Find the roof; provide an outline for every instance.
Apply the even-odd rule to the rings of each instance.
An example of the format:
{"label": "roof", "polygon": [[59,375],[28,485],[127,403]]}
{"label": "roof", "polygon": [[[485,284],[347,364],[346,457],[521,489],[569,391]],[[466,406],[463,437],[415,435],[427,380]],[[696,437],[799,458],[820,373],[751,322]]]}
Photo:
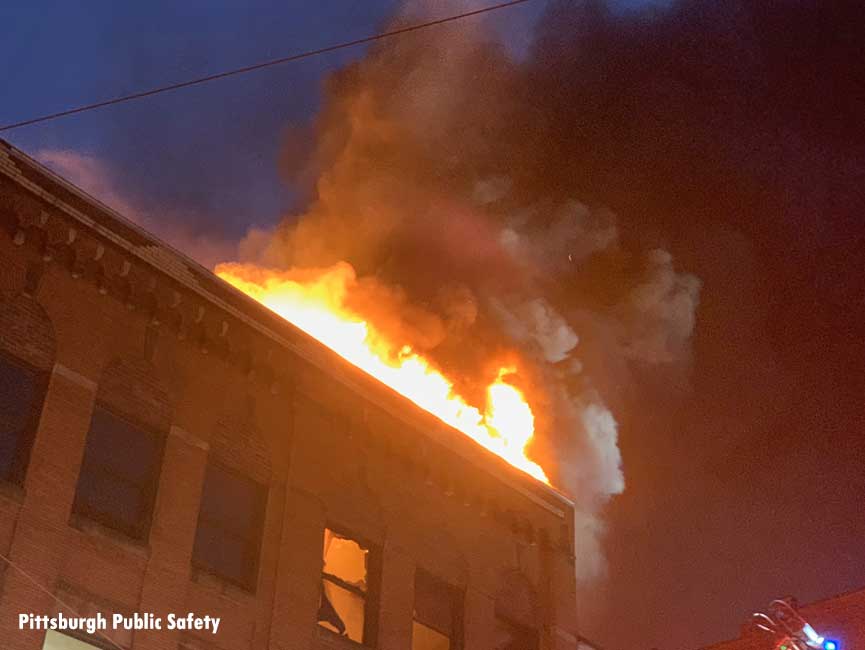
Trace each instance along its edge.
{"label": "roof", "polygon": [[562,517],[573,507],[573,502],[560,492],[513,467],[463,434],[423,411],[388,387],[351,366],[316,340],[256,301],[219,278],[208,269],[68,181],[4,140],[0,139],[0,172],[67,215],[96,232],[145,264],[168,276],[203,299],[305,360],[398,419],[442,443],[441,430],[447,430],[447,446],[468,460],[479,465],[534,502]]}

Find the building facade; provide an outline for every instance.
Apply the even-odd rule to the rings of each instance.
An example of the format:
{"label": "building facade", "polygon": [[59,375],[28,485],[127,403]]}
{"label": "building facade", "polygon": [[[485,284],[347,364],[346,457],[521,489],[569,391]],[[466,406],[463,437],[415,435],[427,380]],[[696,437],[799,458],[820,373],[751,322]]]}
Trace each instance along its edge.
{"label": "building facade", "polygon": [[[361,373],[286,322],[4,142],[0,141],[0,600],[0,649],[5,650],[81,650],[95,647],[140,650],[284,650],[374,648],[385,650],[564,650],[577,648],[572,504]],[[47,631],[21,620],[25,615],[122,618],[120,629]],[[161,619],[196,616],[182,629],[135,629],[135,613]]]}

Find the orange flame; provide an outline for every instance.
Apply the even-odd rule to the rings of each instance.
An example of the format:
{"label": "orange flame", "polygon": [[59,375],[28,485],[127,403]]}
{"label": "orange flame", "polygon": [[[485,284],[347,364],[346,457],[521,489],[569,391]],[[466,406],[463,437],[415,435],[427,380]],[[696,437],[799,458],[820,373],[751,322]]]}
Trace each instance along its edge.
{"label": "orange flame", "polygon": [[215,270],[217,275],[295,325],[353,364],[451,426],[467,435],[514,466],[543,482],[549,482],[542,468],[526,456],[526,448],[534,434],[534,415],[520,390],[505,381],[505,377],[516,372],[516,368],[502,368],[487,390],[487,402],[483,412],[454,392],[453,383],[423,357],[407,346],[388,341],[359,315],[345,306],[350,284],[355,280],[354,270],[348,263],[340,263],[330,268],[302,274],[272,270],[249,264],[219,264]]}

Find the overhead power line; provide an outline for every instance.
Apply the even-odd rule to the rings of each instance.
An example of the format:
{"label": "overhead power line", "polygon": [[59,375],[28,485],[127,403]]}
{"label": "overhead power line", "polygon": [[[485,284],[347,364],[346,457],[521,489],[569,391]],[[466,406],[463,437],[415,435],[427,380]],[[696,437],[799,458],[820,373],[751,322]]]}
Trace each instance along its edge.
{"label": "overhead power line", "polygon": [[[39,590],[47,595],[59,604],[63,608],[70,612],[77,618],[82,618],[82,614],[62,600],[19,565],[8,557],[0,552],[0,559],[7,563],[13,569],[19,572],[29,582]],[[125,650],[122,646],[100,630],[96,630],[96,634],[101,637],[111,645],[119,650]]]}
{"label": "overhead power line", "polygon": [[531,0],[512,0],[446,17],[403,27],[357,39],[297,53],[283,57],[184,81],[68,109],[1,126],[0,132],[49,121],[64,117],[184,88],[243,74],[278,65],[292,62],[393,37],[431,27],[526,3]]}

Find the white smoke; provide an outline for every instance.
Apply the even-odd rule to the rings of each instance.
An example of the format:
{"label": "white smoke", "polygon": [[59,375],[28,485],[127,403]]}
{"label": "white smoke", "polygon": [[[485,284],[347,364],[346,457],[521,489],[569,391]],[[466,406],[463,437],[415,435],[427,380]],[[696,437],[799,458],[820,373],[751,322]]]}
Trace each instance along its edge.
{"label": "white smoke", "polygon": [[602,495],[611,496],[622,492],[625,487],[625,482],[621,464],[621,456],[618,446],[618,426],[613,415],[606,406],[596,402],[592,402],[585,406],[580,413],[580,417],[587,440],[593,452],[594,465],[598,479],[598,487]]}
{"label": "white smoke", "polygon": [[567,358],[579,341],[578,337],[560,314],[542,297],[537,297],[507,308],[502,301],[490,297],[490,303],[508,333],[515,342],[533,344],[539,351],[543,359],[549,363],[557,363]]}
{"label": "white smoke", "polygon": [[631,358],[653,364],[673,362],[679,360],[687,353],[696,322],[696,310],[698,303],[701,283],[697,276],[675,272],[672,256],[664,250],[656,249],[648,252],[644,279],[632,289],[627,298],[617,309],[628,332],[628,340],[623,350]]}

